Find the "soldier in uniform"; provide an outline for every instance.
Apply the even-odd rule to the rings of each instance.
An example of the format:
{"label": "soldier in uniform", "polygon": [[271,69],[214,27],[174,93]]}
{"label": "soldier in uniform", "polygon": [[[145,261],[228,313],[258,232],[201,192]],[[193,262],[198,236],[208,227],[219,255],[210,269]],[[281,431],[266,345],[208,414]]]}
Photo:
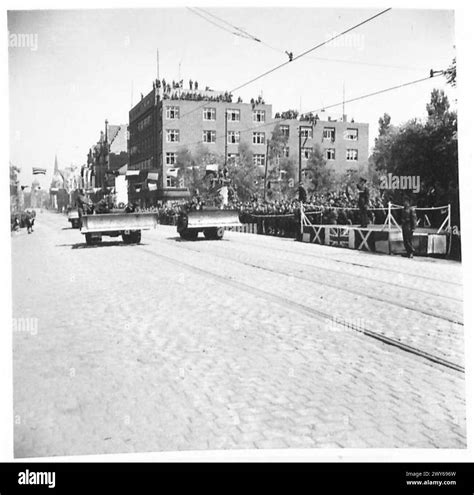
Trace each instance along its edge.
{"label": "soldier in uniform", "polygon": [[410,206],[410,202],[407,200],[404,201],[404,207],[401,214],[401,221],[403,240],[407,258],[413,258],[414,251],[413,242],[413,235],[416,228],[417,222],[416,213],[414,208]]}
{"label": "soldier in uniform", "polygon": [[302,181],[299,185],[298,190],[298,200],[304,203],[307,201],[307,194]]}
{"label": "soldier in uniform", "polygon": [[82,214],[88,214],[92,205],[92,203],[88,199],[85,194],[83,189],[80,189],[79,192],[76,202],[78,209],[79,215],[81,218]]}
{"label": "soldier in uniform", "polygon": [[359,212],[360,216],[360,223],[361,228],[367,227],[369,220],[368,216],[369,194],[369,190],[366,184],[367,180],[364,178],[360,178],[360,179],[356,186],[359,192],[358,203]]}

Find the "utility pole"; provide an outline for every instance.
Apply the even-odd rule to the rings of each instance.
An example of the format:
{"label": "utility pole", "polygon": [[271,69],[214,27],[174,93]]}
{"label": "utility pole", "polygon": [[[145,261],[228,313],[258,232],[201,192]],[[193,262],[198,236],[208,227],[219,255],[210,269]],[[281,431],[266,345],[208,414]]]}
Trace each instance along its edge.
{"label": "utility pole", "polygon": [[343,103],[342,112],[343,122],[345,119],[345,81],[343,81]]}
{"label": "utility pole", "polygon": [[226,107],[225,112],[225,124],[224,151],[224,166],[226,169],[227,165],[228,145],[228,137],[227,133],[228,123],[228,110]]}
{"label": "utility pole", "polygon": [[301,132],[301,125],[299,125],[298,128],[299,148],[298,146],[299,154],[299,164],[298,183],[298,187],[300,186],[302,178],[301,176],[302,174],[302,157],[301,155],[302,151]]}
{"label": "utility pole", "polygon": [[264,183],[264,202],[266,201],[267,195],[267,185],[268,165],[268,159],[269,145],[269,141],[267,140],[266,154],[265,157],[265,164]]}

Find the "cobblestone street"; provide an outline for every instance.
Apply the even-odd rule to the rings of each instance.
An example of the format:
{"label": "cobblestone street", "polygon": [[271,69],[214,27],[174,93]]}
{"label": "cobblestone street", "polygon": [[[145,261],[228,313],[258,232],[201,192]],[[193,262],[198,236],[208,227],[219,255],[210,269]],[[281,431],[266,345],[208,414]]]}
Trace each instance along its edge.
{"label": "cobblestone street", "polygon": [[79,231],[69,228],[65,215],[39,212],[33,235],[23,230],[12,235],[14,404],[16,457],[211,449],[284,448],[466,448],[466,436],[462,294],[462,266],[459,262],[427,258],[410,259],[300,243],[290,240],[227,231],[222,241],[183,242],[171,226],[143,232],[141,246],[106,240],[101,245],[88,247]]}

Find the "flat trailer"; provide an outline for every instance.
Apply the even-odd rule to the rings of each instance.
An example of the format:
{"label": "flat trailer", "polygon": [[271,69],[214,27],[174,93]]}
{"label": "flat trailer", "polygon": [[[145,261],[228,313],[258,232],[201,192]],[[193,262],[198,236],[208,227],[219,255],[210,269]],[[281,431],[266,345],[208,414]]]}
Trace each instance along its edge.
{"label": "flat trailer", "polygon": [[177,226],[177,230],[181,238],[187,240],[196,240],[198,236],[199,232],[203,232],[206,239],[211,239],[218,240],[222,239],[224,235],[225,227],[232,227],[241,225],[239,218],[239,212],[235,210],[227,210],[214,207],[203,207],[202,209],[196,210],[182,211],[178,217]]}
{"label": "flat trailer", "polygon": [[147,230],[154,229],[159,222],[158,213],[151,212],[147,213],[134,212],[128,213],[123,212],[119,213],[87,214],[81,216],[81,233],[85,235],[87,245],[93,245],[101,242],[103,236],[116,237],[122,236],[124,244],[139,244],[141,241],[141,230]]}

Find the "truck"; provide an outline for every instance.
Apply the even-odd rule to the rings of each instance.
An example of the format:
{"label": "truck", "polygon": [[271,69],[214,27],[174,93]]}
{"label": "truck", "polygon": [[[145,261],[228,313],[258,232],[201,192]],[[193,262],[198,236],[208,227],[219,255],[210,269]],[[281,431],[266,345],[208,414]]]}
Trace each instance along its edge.
{"label": "truck", "polygon": [[104,236],[115,237],[121,236],[124,244],[139,244],[141,241],[141,231],[155,228],[159,222],[158,213],[152,212],[125,212],[81,214],[81,226],[80,230],[81,234],[85,235],[86,244],[89,245],[99,244]]}
{"label": "truck", "polygon": [[209,207],[203,206],[199,209],[192,209],[186,208],[182,209],[178,217],[177,224],[177,231],[182,239],[193,241],[197,239],[199,232],[203,232],[205,238],[211,240],[221,240],[224,235],[225,227],[241,226],[238,211],[227,209],[221,209],[217,207]]}

